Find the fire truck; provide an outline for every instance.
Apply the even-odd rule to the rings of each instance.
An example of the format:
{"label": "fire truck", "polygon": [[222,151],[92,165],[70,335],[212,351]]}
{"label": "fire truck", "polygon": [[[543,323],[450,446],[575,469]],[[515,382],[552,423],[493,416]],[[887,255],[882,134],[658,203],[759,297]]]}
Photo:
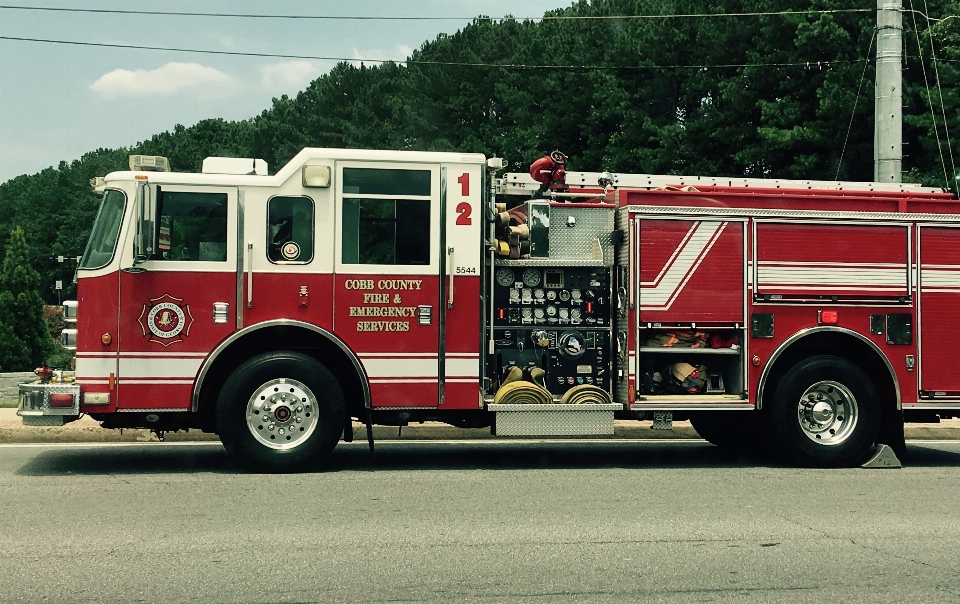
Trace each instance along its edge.
{"label": "fire truck", "polygon": [[465,428],[488,428],[497,436],[612,435],[615,419],[654,420],[653,428],[669,428],[673,420],[690,420],[704,439],[725,447],[773,446],[795,463],[822,468],[860,464],[881,442],[903,449],[903,418],[934,421],[960,409],[960,373],[951,361],[960,337],[960,202],[945,190],[914,185],[567,172],[564,154],[553,152],[522,173],[506,173],[504,160],[475,154],[306,148],[272,176],[261,159],[207,158],[200,174],[170,172],[165,157],[131,156],[129,169],[94,180],[103,199],[77,273],[77,301],[67,302],[63,344],[76,350],[76,380],[21,385],[19,414],[28,425],[61,425],[87,413],[108,429],[199,430],[218,434],[228,452],[245,468],[292,472],[314,466],[363,423],[372,449],[372,426],[434,421]]}

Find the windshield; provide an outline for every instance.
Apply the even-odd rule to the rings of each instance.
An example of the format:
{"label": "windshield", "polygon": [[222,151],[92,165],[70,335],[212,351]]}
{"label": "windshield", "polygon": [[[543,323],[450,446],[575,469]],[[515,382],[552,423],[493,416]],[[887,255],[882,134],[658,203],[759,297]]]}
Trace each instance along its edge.
{"label": "windshield", "polygon": [[117,245],[119,231],[123,216],[126,197],[122,191],[116,190],[106,190],[85,251],[80,262],[79,269],[95,269],[105,267],[112,259]]}

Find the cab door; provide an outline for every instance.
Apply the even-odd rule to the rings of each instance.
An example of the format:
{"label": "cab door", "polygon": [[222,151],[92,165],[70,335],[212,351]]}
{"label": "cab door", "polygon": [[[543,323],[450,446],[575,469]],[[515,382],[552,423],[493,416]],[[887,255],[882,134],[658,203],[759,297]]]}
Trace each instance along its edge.
{"label": "cab door", "polygon": [[337,242],[334,287],[334,330],[358,356],[368,376],[372,407],[404,407],[435,408],[439,398],[439,320],[444,250],[440,247],[440,165],[433,164],[355,162],[339,162],[336,168],[336,221],[339,238]]}
{"label": "cab door", "polygon": [[124,270],[120,277],[119,359],[117,372],[118,410],[155,410],[186,411],[190,409],[193,384],[203,360],[215,346],[235,330],[238,277],[237,254],[237,189],[221,187],[151,185],[149,194],[156,199],[156,245],[149,258],[132,268]]}

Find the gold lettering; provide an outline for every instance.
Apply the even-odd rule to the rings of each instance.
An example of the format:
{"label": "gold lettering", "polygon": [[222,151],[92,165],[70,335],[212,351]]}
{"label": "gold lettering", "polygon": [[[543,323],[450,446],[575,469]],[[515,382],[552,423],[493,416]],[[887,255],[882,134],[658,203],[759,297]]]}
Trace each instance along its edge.
{"label": "gold lettering", "polygon": [[380,280],[377,284],[378,289],[383,290],[421,290],[422,280]]}
{"label": "gold lettering", "polygon": [[393,332],[404,332],[409,331],[409,322],[393,321],[361,321],[357,323],[357,332],[378,332],[382,331]]}
{"label": "gold lettering", "polygon": [[364,304],[377,303],[390,303],[390,295],[386,294],[366,293],[364,296]]}
{"label": "gold lettering", "polygon": [[401,317],[406,318],[416,316],[416,307],[393,307],[373,306],[369,307],[359,306],[353,306],[349,308],[349,316],[366,317]]}
{"label": "gold lettering", "polygon": [[344,284],[345,289],[352,290],[370,290],[374,289],[373,284],[373,280],[346,280]]}

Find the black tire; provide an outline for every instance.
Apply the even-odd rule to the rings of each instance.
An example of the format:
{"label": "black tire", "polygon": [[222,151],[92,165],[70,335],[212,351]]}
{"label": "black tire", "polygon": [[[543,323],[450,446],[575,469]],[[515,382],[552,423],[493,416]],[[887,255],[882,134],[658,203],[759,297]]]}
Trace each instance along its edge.
{"label": "black tire", "polygon": [[298,352],[278,351],[259,355],[247,361],[235,370],[221,390],[216,409],[217,431],[227,451],[243,467],[253,471],[274,472],[296,472],[317,467],[324,457],[334,449],[343,431],[345,412],[344,398],[340,386],[329,370],[314,358]]}
{"label": "black tire", "polygon": [[710,443],[727,450],[742,452],[753,451],[758,448],[758,441],[761,425],[759,415],[756,411],[717,411],[715,412],[698,412],[691,414],[689,418],[693,427],[702,438]]}
{"label": "black tire", "polygon": [[881,416],[880,400],[874,385],[864,371],[850,361],[834,356],[818,356],[803,360],[787,372],[777,386],[769,411],[776,443],[784,455],[800,465],[812,467],[851,467],[863,463],[870,453],[879,431]]}

